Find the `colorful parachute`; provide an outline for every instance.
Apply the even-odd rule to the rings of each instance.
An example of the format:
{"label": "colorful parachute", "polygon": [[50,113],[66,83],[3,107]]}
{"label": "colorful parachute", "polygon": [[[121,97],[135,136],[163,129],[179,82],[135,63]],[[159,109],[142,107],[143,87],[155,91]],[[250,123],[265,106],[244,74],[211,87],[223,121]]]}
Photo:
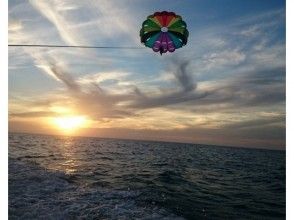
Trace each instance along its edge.
{"label": "colorful parachute", "polygon": [[167,51],[172,52],[186,44],[189,33],[186,28],[187,26],[185,22],[183,21],[181,16],[177,15],[173,12],[161,11],[163,12],[156,12],[152,15],[148,16],[147,19],[143,22],[142,27],[140,31],[141,42],[145,44],[145,46],[152,48],[154,52],[166,53]]}

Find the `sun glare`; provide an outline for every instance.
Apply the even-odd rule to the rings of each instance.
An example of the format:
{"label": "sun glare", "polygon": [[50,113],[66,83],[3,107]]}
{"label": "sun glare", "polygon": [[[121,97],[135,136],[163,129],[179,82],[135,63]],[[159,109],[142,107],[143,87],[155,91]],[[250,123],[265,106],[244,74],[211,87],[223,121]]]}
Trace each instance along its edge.
{"label": "sun glare", "polygon": [[60,117],[54,118],[54,122],[57,127],[62,130],[68,132],[66,131],[70,131],[75,130],[84,126],[86,122],[86,118],[83,116],[62,116],[64,117]]}

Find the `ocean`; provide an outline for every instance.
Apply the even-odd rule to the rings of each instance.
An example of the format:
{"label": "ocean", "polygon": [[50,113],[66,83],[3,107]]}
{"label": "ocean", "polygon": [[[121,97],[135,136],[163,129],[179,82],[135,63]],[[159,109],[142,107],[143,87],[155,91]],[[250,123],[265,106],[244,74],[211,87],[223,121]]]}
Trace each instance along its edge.
{"label": "ocean", "polygon": [[285,219],[286,208],[285,203],[285,151],[264,150],[176,143],[95,138],[55,136],[9,133],[9,219]]}

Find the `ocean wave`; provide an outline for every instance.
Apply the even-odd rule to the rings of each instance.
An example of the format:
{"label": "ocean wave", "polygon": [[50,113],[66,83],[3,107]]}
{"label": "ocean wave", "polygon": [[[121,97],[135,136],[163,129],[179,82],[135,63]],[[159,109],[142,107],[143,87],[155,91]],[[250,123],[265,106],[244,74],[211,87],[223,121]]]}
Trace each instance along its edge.
{"label": "ocean wave", "polygon": [[136,199],[141,192],[131,190],[123,191],[105,189],[103,184],[96,182],[89,187],[85,185],[78,184],[74,181],[75,176],[71,175],[67,175],[61,172],[52,171],[44,169],[35,165],[23,162],[9,158],[9,213],[10,219],[98,219],[132,219],[136,218],[145,219],[181,219],[181,218],[161,208],[155,206],[151,207],[142,207],[136,205]]}

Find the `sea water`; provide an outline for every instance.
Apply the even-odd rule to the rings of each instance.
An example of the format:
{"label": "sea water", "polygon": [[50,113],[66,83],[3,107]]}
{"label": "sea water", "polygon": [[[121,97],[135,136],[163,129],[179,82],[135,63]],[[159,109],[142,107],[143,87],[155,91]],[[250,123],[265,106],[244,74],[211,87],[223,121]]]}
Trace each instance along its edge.
{"label": "sea water", "polygon": [[110,139],[37,135],[9,133],[9,219],[16,219],[285,219],[285,151],[264,150],[174,143]]}

